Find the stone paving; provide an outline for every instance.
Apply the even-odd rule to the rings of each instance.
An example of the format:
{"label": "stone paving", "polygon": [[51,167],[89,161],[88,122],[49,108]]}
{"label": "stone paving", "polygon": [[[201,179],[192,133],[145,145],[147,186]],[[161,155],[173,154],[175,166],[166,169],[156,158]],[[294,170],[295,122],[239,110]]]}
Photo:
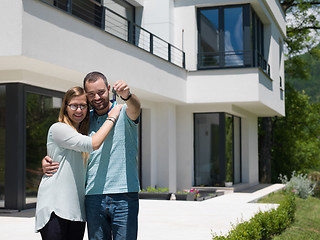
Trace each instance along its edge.
{"label": "stone paving", "polygon": [[[260,185],[238,192],[230,192],[224,195],[203,201],[186,201],[152,200],[140,200],[139,225],[139,229],[138,240],[169,240],[173,239],[184,240],[208,240],[212,239],[211,234],[213,232],[219,234],[226,234],[231,228],[231,224],[235,224],[240,221],[249,219],[260,210],[265,211],[278,206],[275,204],[261,204],[255,203],[256,200],[273,192],[280,190],[284,186],[281,184],[275,184],[273,185]],[[41,239],[40,234],[34,232],[34,209],[11,213],[0,213],[0,240],[34,240]],[[84,240],[88,239],[86,235]]]}

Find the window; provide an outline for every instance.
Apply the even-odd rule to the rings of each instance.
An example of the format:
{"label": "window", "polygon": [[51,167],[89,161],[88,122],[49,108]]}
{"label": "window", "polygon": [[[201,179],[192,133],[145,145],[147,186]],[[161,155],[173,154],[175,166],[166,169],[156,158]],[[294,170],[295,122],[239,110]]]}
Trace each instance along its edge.
{"label": "window", "polygon": [[135,22],[135,10],[134,6],[130,4],[125,1],[121,0],[104,0],[103,2],[104,6],[120,15],[121,16],[131,21],[131,22]]}
{"label": "window", "polygon": [[94,25],[98,27],[103,27],[104,22],[103,21],[103,8],[101,5],[101,0],[90,1],[78,0],[72,0],[71,3],[71,10],[72,14]]}
{"label": "window", "polygon": [[78,17],[98,27],[102,27],[103,25],[103,7],[101,6],[102,0],[41,0],[58,8],[67,12],[69,12]]}
{"label": "window", "polygon": [[241,183],[241,163],[240,118],[224,113],[199,113],[194,115],[194,127],[195,131],[194,138],[194,150],[195,154],[194,159],[194,186],[223,186],[225,181],[230,181],[234,183]]}
{"label": "window", "polygon": [[200,66],[206,67],[207,66],[220,66],[219,43],[220,38],[219,23],[219,18],[218,9],[204,9],[200,11],[199,18],[200,18],[199,25],[199,40],[200,44],[199,46],[200,50],[199,55]]}
{"label": "window", "polygon": [[134,26],[130,26],[130,22],[133,23],[135,22],[135,7],[126,2],[122,0],[107,0],[105,1],[104,2],[104,6],[107,7],[105,19],[105,31],[106,31],[114,35],[123,39],[124,40],[130,40],[128,34],[133,32],[133,30],[129,28]]}
{"label": "window", "polygon": [[201,8],[198,9],[198,69],[237,67],[242,67],[257,66],[266,68],[267,63],[263,58],[264,51],[263,38],[263,25],[248,3],[247,5],[227,6],[223,7]]}
{"label": "window", "polygon": [[55,122],[57,122],[58,117],[62,101],[62,99],[54,97],[42,95],[34,93],[27,92],[26,107],[26,177],[26,204],[28,204],[36,202],[37,191],[42,175],[43,175],[41,167],[41,160],[47,153],[46,146],[47,138],[47,134],[50,126]]}
{"label": "window", "polygon": [[243,10],[240,6],[236,8],[228,8],[224,9],[224,42],[225,62],[224,66],[241,66],[244,64],[243,59],[243,53],[244,49],[243,40]]}
{"label": "window", "polygon": [[5,133],[6,110],[6,89],[4,85],[0,85],[0,113],[1,111],[0,118],[0,207],[2,208],[4,207],[5,193],[4,191],[5,181],[5,138],[6,131]]}

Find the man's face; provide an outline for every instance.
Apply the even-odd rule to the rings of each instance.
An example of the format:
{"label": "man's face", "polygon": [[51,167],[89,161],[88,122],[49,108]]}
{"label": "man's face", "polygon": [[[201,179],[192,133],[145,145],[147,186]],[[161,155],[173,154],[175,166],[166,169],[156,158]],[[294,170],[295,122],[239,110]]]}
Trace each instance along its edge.
{"label": "man's face", "polygon": [[107,87],[104,82],[103,79],[99,78],[96,82],[86,82],[85,84],[85,88],[89,103],[95,109],[98,114],[103,114],[108,110],[109,102],[109,92],[110,86]]}

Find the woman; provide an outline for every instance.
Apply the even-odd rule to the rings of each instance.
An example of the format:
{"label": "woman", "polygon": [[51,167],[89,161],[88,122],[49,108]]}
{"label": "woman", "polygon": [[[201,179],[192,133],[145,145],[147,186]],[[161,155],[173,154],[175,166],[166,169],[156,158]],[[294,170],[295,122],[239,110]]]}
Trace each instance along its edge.
{"label": "woman", "polygon": [[108,118],[99,130],[91,137],[87,136],[89,128],[89,108],[86,95],[82,87],[75,87],[68,90],[64,97],[60,111],[59,118],[59,122],[52,125],[48,131],[47,144],[47,153],[54,161],[58,161],[60,166],[57,172],[51,177],[43,176],[38,191],[38,195],[36,211],[36,232],[40,231],[42,239],[50,240],[69,239],[83,239],[85,228],[85,213],[84,204],[86,169],[86,163],[90,152],[99,148],[109,133],[120,112],[122,105],[118,105],[112,108],[108,114]]}

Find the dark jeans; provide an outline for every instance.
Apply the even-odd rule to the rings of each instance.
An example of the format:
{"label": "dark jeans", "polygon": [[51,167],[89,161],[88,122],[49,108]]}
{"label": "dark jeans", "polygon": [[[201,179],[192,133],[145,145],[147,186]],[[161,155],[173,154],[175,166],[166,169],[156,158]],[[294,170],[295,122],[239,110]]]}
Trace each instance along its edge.
{"label": "dark jeans", "polygon": [[40,230],[40,233],[43,240],[82,240],[84,235],[85,227],[85,222],[67,220],[59,217],[53,212],[51,215],[49,222],[45,225],[45,227]]}
{"label": "dark jeans", "polygon": [[90,240],[136,240],[137,238],[138,221],[139,201],[138,193],[123,193],[119,194],[97,195],[87,195],[85,201],[88,232],[88,236]]}

